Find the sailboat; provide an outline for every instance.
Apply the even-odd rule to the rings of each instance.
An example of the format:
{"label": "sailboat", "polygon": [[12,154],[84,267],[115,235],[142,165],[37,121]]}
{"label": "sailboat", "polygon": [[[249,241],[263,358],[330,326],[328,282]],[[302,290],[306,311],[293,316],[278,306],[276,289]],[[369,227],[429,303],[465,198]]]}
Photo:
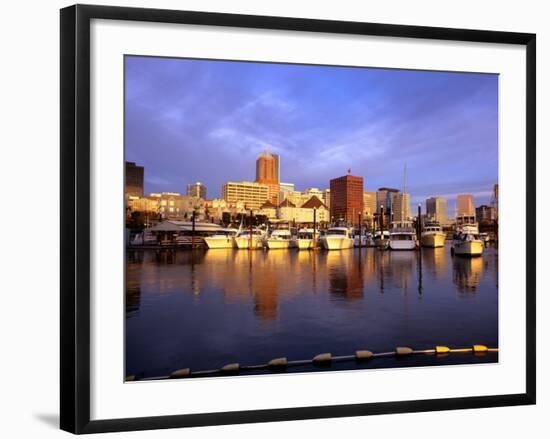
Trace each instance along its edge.
{"label": "sailboat", "polygon": [[404,218],[405,214],[404,206],[405,202],[406,186],[406,166],[405,164],[404,173],[403,193],[401,195],[401,212],[400,221],[392,223],[392,227],[390,231],[389,242],[389,248],[392,250],[413,250],[417,247],[417,243],[415,230],[411,221]]}

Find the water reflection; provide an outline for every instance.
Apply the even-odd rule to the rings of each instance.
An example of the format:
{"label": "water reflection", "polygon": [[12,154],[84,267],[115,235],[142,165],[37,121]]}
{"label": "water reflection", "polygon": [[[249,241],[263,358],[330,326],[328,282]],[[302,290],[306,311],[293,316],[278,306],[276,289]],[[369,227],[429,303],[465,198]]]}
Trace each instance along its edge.
{"label": "water reflection", "polygon": [[457,286],[460,293],[472,294],[477,292],[483,274],[484,266],[484,261],[482,257],[469,258],[461,257],[455,257],[453,260],[453,281]]}
{"label": "water reflection", "polygon": [[[432,342],[435,335],[438,342],[458,345],[481,341],[498,343],[497,299],[498,259],[496,249],[489,247],[481,258],[451,257],[448,247],[417,251],[389,252],[370,248],[341,251],[241,251],[230,249],[202,251],[137,251],[127,253],[126,303],[128,351],[131,368],[156,368],[198,364],[206,368],[223,361],[245,361],[257,355],[258,361],[293,352],[298,358],[315,354],[315,350],[340,352],[347,344],[352,352],[363,339],[371,348],[387,349],[399,344],[415,345]],[[477,297],[477,301],[463,300],[457,307],[456,300]],[[173,365],[175,355],[180,363]]]}
{"label": "water reflection", "polygon": [[361,259],[359,253],[355,258],[353,252],[345,251],[335,251],[326,253],[325,265],[329,281],[329,291],[334,297],[338,299],[355,300],[363,297],[363,275]]}

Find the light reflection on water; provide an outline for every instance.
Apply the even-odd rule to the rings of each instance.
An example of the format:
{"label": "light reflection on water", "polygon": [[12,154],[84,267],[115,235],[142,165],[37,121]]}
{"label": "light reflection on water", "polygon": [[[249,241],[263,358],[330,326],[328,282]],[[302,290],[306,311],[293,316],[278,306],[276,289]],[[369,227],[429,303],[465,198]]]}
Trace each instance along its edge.
{"label": "light reflection on water", "polygon": [[[335,355],[350,355],[357,349],[388,351],[399,345],[422,349],[439,344],[464,347],[477,343],[498,346],[497,250],[488,247],[482,257],[470,259],[450,256],[449,248],[396,252],[363,249],[323,252],[280,250],[251,252],[228,249],[201,251],[136,251],[128,253],[126,303],[127,373],[143,373],[147,376],[168,374],[177,368],[190,367],[196,370],[216,368],[228,363],[257,364],[282,355],[292,359],[307,359],[321,352],[331,352]],[[434,364],[434,358],[413,360],[398,364],[393,360],[361,367],[385,367]],[[495,356],[450,358],[444,364],[498,360]],[[357,367],[343,364],[338,369]]]}

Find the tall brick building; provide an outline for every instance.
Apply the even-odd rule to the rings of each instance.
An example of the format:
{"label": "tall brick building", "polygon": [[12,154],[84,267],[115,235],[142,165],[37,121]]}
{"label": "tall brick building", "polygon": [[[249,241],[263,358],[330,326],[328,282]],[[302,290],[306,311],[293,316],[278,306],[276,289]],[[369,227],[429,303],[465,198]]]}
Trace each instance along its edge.
{"label": "tall brick building", "polygon": [[364,182],[362,177],[354,176],[350,174],[330,180],[330,211],[331,217],[334,221],[343,220],[350,225],[359,223],[359,214],[363,213],[364,205]]}
{"label": "tall brick building", "polygon": [[280,183],[279,185],[280,167],[280,160],[278,155],[274,155],[265,150],[258,158],[256,162],[256,183],[267,185],[269,189],[268,192],[268,198],[271,203],[278,205],[279,201]]}

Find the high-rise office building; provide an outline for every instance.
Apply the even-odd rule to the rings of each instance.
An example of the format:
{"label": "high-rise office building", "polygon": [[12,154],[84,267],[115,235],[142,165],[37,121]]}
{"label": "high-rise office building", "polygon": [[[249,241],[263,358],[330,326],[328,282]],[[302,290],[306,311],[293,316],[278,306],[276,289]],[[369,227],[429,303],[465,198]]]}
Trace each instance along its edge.
{"label": "high-rise office building", "polygon": [[363,214],[368,216],[372,216],[376,213],[377,209],[377,192],[373,191],[365,191],[363,195],[363,203],[364,205]]}
{"label": "high-rise office building", "polygon": [[144,193],[144,167],[136,165],[135,162],[131,162],[125,161],[125,197],[143,197]]}
{"label": "high-rise office building", "polygon": [[255,182],[227,182],[222,187],[222,198],[230,203],[243,202],[246,209],[258,209],[268,200],[269,186]]}
{"label": "high-rise office building", "polygon": [[426,200],[426,215],[429,220],[436,221],[443,225],[447,223],[447,200],[442,197],[432,197],[427,199]]}
{"label": "high-rise office building", "polygon": [[410,220],[412,218],[411,214],[410,203],[410,193],[405,193],[399,192],[393,194],[392,208],[393,210],[393,221],[399,222],[406,221]]}
{"label": "high-rise office building", "polygon": [[343,220],[350,224],[357,224],[359,221],[359,216],[363,211],[363,201],[364,185],[362,177],[352,176],[350,174],[330,180],[330,214],[334,221]]}
{"label": "high-rise office building", "polygon": [[280,187],[279,183],[280,167],[280,159],[278,155],[273,155],[266,150],[256,159],[256,182],[262,184],[267,185],[269,189],[268,198],[272,203],[278,205],[279,203],[279,195]]}
{"label": "high-rise office building", "polygon": [[475,216],[475,212],[474,199],[473,195],[469,194],[461,194],[457,196],[457,202],[456,206],[457,212],[457,216]]}
{"label": "high-rise office building", "polygon": [[189,184],[187,186],[187,196],[197,197],[199,198],[206,199],[207,189],[205,185],[199,182],[195,182],[197,183]]}
{"label": "high-rise office building", "polygon": [[379,214],[383,206],[385,213],[389,213],[392,211],[393,199],[394,194],[399,193],[398,189],[384,187],[377,190],[376,195],[376,204],[377,202],[376,211]]}

